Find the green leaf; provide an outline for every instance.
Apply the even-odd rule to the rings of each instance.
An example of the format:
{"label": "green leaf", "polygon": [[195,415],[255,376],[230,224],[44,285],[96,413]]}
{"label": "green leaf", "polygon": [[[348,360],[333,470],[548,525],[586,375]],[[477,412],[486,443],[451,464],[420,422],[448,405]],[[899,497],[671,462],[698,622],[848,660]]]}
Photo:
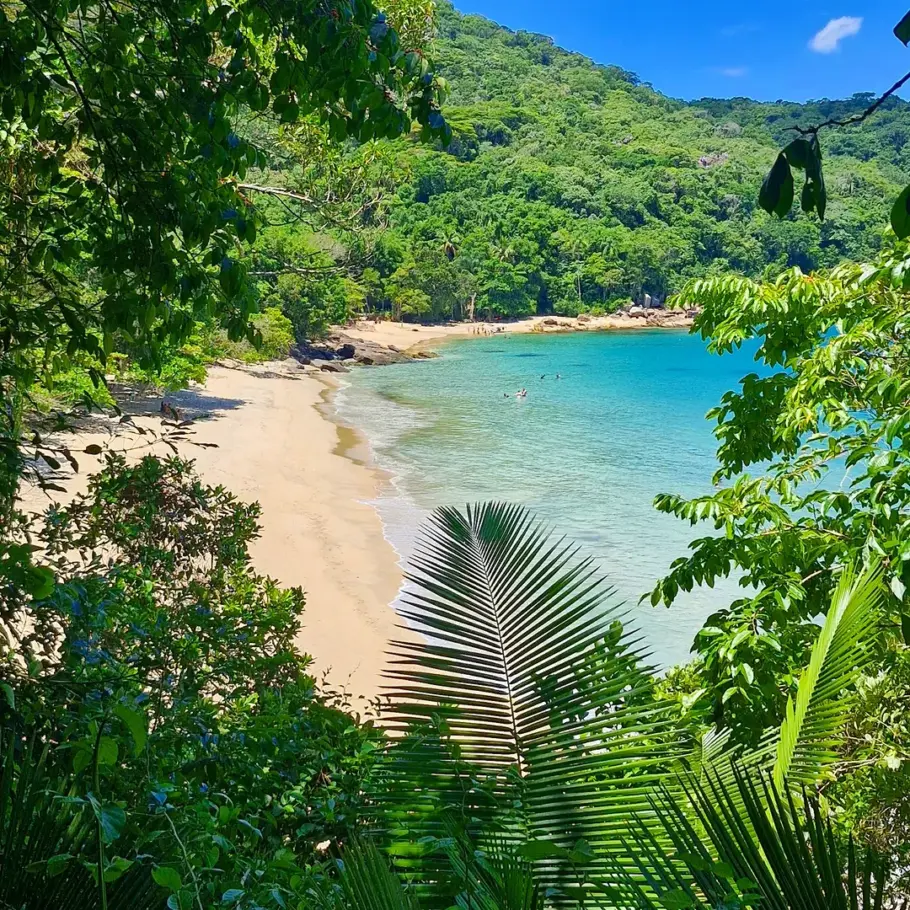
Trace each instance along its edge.
{"label": "green leaf", "polygon": [[114,709],[114,713],[126,726],[133,740],[134,746],[134,755],[138,756],[144,750],[147,740],[147,719],[144,713],[138,710],[119,703]]}
{"label": "green leaf", "polygon": [[564,848],[552,842],[544,840],[534,840],[520,845],[516,851],[519,856],[529,861],[534,861],[542,859],[558,857],[562,858],[567,857],[568,851]]}
{"label": "green leaf", "polygon": [[773,776],[775,786],[782,788],[786,780],[798,785],[813,785],[824,767],[836,758],[837,736],[848,716],[853,700],[846,691],[856,678],[863,661],[863,640],[874,626],[882,604],[884,593],[881,565],[873,564],[857,577],[851,569],[843,570],[822,628],[813,647],[809,664],[800,678],[796,697],[788,700],[784,720],[779,732]]}
{"label": "green leaf", "polygon": [[770,214],[783,218],[791,210],[794,194],[794,183],[791,169],[785,155],[780,153],[764,181],[759,194],[759,205]]}
{"label": "green leaf", "polygon": [[110,883],[118,880],[133,866],[134,861],[121,857],[116,857],[109,862],[104,872],[104,881]]}
{"label": "green leaf", "polygon": [[805,171],[810,160],[814,155],[812,148],[809,141],[803,138],[797,138],[784,148],[783,152],[791,166]]}
{"label": "green leaf", "polygon": [[102,737],[98,745],[97,753],[99,765],[114,766],[117,762],[119,751],[117,741],[110,737]]}
{"label": "green leaf", "polygon": [[895,35],[905,46],[910,44],[910,10],[900,21],[894,28],[893,31]]}
{"label": "green leaf", "polygon": [[899,239],[906,239],[910,234],[910,186],[907,186],[898,196],[891,210],[890,219],[892,228]]}
{"label": "green leaf", "polygon": [[109,844],[113,842],[119,837],[126,822],[126,813],[121,807],[114,804],[106,804],[96,808],[96,814],[100,822],[103,834],[104,841]]}
{"label": "green leaf", "polygon": [[10,708],[15,711],[16,705],[15,694],[12,686],[7,683],[3,682],[0,685],[5,698]]}
{"label": "green leaf", "polygon": [[661,895],[661,903],[666,910],[685,910],[696,905],[693,900],[685,890],[679,888]]}
{"label": "green leaf", "polygon": [[153,869],[152,874],[153,880],[159,885],[173,892],[178,892],[182,886],[182,880],[180,875],[176,869],[166,866],[158,866]]}
{"label": "green leaf", "polygon": [[93,756],[93,751],[92,747],[89,743],[83,742],[76,745],[73,757],[73,768],[75,773],[79,773],[91,764]]}
{"label": "green leaf", "polygon": [[221,899],[222,903],[235,903],[244,895],[245,891],[242,889],[230,889],[224,892]]}

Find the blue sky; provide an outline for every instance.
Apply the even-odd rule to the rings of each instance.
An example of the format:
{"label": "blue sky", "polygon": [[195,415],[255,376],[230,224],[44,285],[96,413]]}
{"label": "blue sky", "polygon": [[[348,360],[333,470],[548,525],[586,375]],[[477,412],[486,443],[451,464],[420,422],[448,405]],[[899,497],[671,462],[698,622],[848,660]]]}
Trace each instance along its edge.
{"label": "blue sky", "polygon": [[479,13],[509,27],[551,35],[560,46],[583,53],[599,62],[622,66],[667,95],[680,98],[747,96],[761,100],[839,98],[861,91],[882,92],[910,69],[910,51],[895,38],[891,30],[910,7],[910,1],[808,0],[799,3],[746,1],[718,3],[674,0],[494,0],[455,0],[456,8],[467,13]]}

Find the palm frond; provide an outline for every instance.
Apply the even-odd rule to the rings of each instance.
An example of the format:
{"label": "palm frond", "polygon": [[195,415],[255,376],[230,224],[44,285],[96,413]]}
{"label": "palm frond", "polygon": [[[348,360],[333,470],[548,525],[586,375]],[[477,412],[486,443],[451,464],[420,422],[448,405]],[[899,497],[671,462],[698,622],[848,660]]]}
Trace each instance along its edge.
{"label": "palm frond", "polygon": [[[377,805],[405,866],[420,867],[421,839],[445,836],[444,811],[476,816],[487,802],[500,819],[500,831],[511,840],[542,839],[567,849],[583,838],[600,857],[619,848],[632,813],[649,814],[651,789],[668,776],[678,750],[665,707],[654,699],[652,674],[643,665],[635,635],[623,630],[609,586],[573,548],[554,540],[523,508],[501,504],[485,504],[464,510],[437,510],[415,553],[403,614],[426,638],[425,643],[395,642],[388,694],[393,706],[389,725],[402,736],[381,773]],[[556,884],[565,873],[565,863],[555,857],[536,864],[543,883]]]}
{"label": "palm frond", "polygon": [[469,910],[544,910],[545,894],[535,876],[531,863],[517,855],[513,847],[500,837],[494,837],[487,843],[482,851],[476,851],[471,842],[453,840],[446,851],[458,878],[465,883],[463,892],[456,896],[456,904]]}
{"label": "palm frond", "polygon": [[[639,859],[640,870],[652,893],[629,878],[614,893],[621,896],[617,907],[644,910],[671,907],[715,908],[721,906],[758,906],[772,910],[877,910],[881,907],[887,878],[884,860],[869,852],[859,864],[851,841],[844,857],[837,849],[831,826],[815,799],[805,794],[799,807],[790,790],[780,791],[767,773],[735,767],[733,786],[712,774],[705,785],[691,778],[683,783],[689,809],[679,806],[678,795],[665,791],[654,803],[674,850],[672,857],[656,842],[644,824],[635,827],[626,848]],[[745,806],[749,825],[740,814],[739,806]]]}
{"label": "palm frond", "polygon": [[[0,907],[24,908],[28,910],[94,910],[101,905],[98,885],[83,863],[95,861],[96,828],[85,812],[75,811],[69,798],[73,792],[72,782],[65,777],[52,774],[47,768],[48,750],[35,745],[32,740],[6,732],[1,740],[0,795]],[[166,895],[152,880],[148,868],[135,863],[115,881],[107,885],[108,910],[150,910],[164,907]]]}
{"label": "palm frond", "polygon": [[788,700],[785,718],[779,732],[773,774],[775,786],[782,789],[786,780],[792,785],[814,785],[828,765],[836,759],[837,738],[852,707],[853,699],[848,691],[860,670],[865,650],[864,643],[879,614],[884,596],[881,565],[873,564],[857,575],[851,568],[843,569],[824,623],[812,650],[810,661],[800,678],[796,697]]}
{"label": "palm frond", "polygon": [[338,863],[339,876],[323,888],[319,903],[323,910],[418,910],[413,894],[405,889],[399,879],[390,868],[387,859],[373,843],[356,841],[348,845]]}

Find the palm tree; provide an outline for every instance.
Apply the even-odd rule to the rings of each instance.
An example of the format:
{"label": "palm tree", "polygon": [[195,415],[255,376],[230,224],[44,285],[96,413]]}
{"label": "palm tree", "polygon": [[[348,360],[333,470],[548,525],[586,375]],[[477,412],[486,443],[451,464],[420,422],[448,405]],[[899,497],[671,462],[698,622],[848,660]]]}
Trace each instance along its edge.
{"label": "palm tree", "polygon": [[[427,906],[447,906],[483,877],[482,857],[495,842],[496,853],[528,864],[537,898],[558,901],[608,892],[632,882],[653,897],[660,892],[646,880],[629,832],[653,845],[672,876],[681,874],[674,853],[680,821],[699,815],[691,793],[708,792],[732,806],[726,821],[753,833],[747,788],[770,773],[774,793],[815,782],[834,758],[834,745],[851,703],[845,695],[864,657],[863,635],[875,622],[882,596],[881,571],[875,566],[858,575],[845,569],[812,655],[781,729],[768,731],[759,750],[745,756],[728,748],[725,735],[716,730],[697,751],[676,725],[669,705],[659,698],[636,632],[624,625],[608,584],[572,546],[553,540],[527,512],[516,506],[488,504],[436,511],[416,551],[405,594],[403,615],[427,640],[394,643],[388,695],[393,707],[387,722],[395,740],[380,768],[374,789],[374,821],[400,874]],[[791,863],[822,861],[812,853],[790,859]]]}

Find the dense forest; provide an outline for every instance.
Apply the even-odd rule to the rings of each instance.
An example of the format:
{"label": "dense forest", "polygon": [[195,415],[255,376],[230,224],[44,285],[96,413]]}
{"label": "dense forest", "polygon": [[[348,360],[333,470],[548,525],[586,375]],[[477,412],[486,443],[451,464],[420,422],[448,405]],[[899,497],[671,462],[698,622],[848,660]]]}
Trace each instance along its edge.
{"label": "dense forest", "polygon": [[[0,801],[0,906],[5,910],[582,910],[906,910],[910,903],[910,301],[910,250],[882,227],[901,178],[903,102],[890,102],[864,125],[825,137],[831,215],[823,224],[788,212],[776,222],[755,208],[758,183],[795,121],[858,110],[867,99],[811,106],[669,101],[627,75],[483,21],[419,0],[336,2],[15,0],[0,3]],[[701,535],[652,590],[651,602],[672,608],[680,592],[731,577],[743,586],[696,634],[690,663],[660,676],[602,574],[519,506],[493,503],[435,511],[411,560],[402,613],[423,636],[392,643],[386,699],[368,718],[314,675],[306,649],[306,594],[256,572],[251,555],[261,509],[198,477],[192,461],[146,454],[151,431],[113,408],[104,420],[140,443],[122,455],[65,432],[84,412],[41,417],[37,389],[62,383],[111,395],[105,377],[123,370],[178,383],[217,351],[240,357],[276,356],[360,307],[438,318],[465,313],[465,302],[501,315],[602,305],[675,290],[701,306],[694,326],[715,356],[752,342],[764,369],[746,376],[711,412],[718,441],[716,485],[706,497],[659,496],[656,508],[698,527]],[[88,454],[104,464],[67,503],[28,514],[20,494],[27,482],[58,492]],[[194,423],[169,410],[152,438],[191,445]],[[910,44],[910,13],[894,32]],[[290,471],[307,452],[287,452]]]}
{"label": "dense forest", "polygon": [[558,48],[545,36],[510,31],[478,16],[462,16],[447,3],[439,3],[436,55],[449,89],[446,114],[454,136],[449,147],[432,149],[407,141],[396,155],[398,190],[385,201],[391,230],[385,245],[396,253],[379,264],[383,288],[369,302],[399,308],[414,318],[461,316],[475,294],[478,313],[513,316],[545,312],[609,311],[646,293],[661,300],[689,278],[733,272],[759,277],[796,264],[806,271],[870,257],[880,246],[890,204],[903,186],[901,173],[907,171],[910,104],[893,98],[863,125],[838,131],[825,146],[830,203],[825,222],[798,214],[779,222],[759,211],[756,200],[760,182],[794,123],[804,126],[859,111],[869,103],[869,95],[836,102],[759,104],[745,99],[678,102],[659,94],[632,74]]}

